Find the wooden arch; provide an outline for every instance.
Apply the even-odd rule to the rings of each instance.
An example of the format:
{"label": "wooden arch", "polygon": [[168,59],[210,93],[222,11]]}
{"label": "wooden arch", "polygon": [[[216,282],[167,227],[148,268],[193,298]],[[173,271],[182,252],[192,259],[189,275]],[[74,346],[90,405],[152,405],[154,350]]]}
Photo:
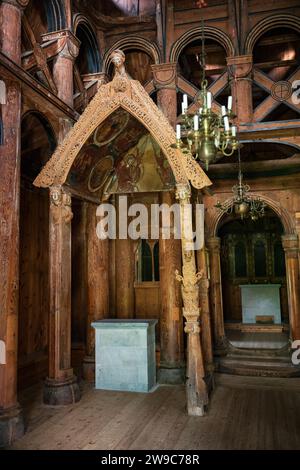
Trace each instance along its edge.
{"label": "wooden arch", "polygon": [[[288,211],[275,201],[264,195],[255,193],[255,196],[265,203],[279,218],[283,226],[285,235],[295,234],[295,227],[292,219]],[[207,237],[216,237],[219,229],[221,220],[225,214],[220,211],[216,211],[216,213],[211,221],[207,229]],[[233,198],[228,198],[223,204],[224,207],[229,209],[233,202]]]}
{"label": "wooden arch", "polygon": [[78,154],[85,143],[101,123],[119,108],[122,108],[143,124],[157,142],[169,163],[172,170],[177,184],[189,185],[189,180],[195,188],[200,189],[211,184],[209,179],[201,168],[190,155],[183,154],[180,150],[170,146],[176,142],[175,133],[167,119],[154,103],[140,83],[130,79],[125,72],[121,73],[116,73],[113,80],[109,83],[102,86],[80,118],[54,153],[34,182],[35,187],[49,187],[55,185],[63,185],[66,181],[70,170]]}
{"label": "wooden arch", "polygon": [[[170,62],[178,62],[180,55],[185,47],[190,43],[195,40],[201,38],[202,32],[202,27],[197,27],[191,30],[190,30],[185,33],[176,41],[172,47],[170,55]],[[234,56],[234,47],[232,42],[228,35],[219,29],[214,27],[204,26],[204,30],[205,38],[213,39],[219,43],[225,50],[228,56]]]}
{"label": "wooden arch", "polygon": [[126,51],[132,49],[138,49],[144,52],[150,56],[153,60],[154,64],[158,64],[162,62],[161,52],[158,47],[155,43],[151,42],[144,38],[139,36],[130,35],[117,41],[105,54],[103,62],[103,72],[108,73],[109,68],[111,63],[111,55],[114,50],[119,49]]}
{"label": "wooden arch", "polygon": [[277,27],[284,27],[293,29],[300,32],[300,21],[299,17],[293,15],[285,14],[280,14],[265,18],[255,25],[249,33],[245,45],[245,54],[248,55],[252,54],[255,45],[258,40],[262,35],[268,31]]}

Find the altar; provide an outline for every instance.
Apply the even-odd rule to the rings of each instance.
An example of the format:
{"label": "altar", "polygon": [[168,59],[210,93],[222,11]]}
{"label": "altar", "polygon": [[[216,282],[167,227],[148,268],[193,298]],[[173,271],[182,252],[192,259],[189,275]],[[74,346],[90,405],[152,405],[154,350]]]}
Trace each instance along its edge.
{"label": "altar", "polygon": [[155,327],[157,320],[106,319],[92,323],[96,336],[96,389],[143,392],[149,392],[156,386]]}
{"label": "altar", "polygon": [[240,285],[242,302],[242,315],[243,323],[249,324],[254,323],[259,323],[265,319],[269,319],[269,323],[281,324],[280,290],[281,284],[259,284],[253,285],[248,284],[246,285]]}

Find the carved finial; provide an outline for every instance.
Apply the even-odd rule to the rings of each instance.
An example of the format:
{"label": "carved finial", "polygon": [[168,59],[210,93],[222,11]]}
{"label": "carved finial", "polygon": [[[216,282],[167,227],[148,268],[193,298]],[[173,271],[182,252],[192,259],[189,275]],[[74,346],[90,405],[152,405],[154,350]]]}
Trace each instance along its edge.
{"label": "carved finial", "polygon": [[130,84],[129,77],[126,71],[124,63],[125,63],[125,54],[120,49],[116,49],[111,53],[110,57],[112,62],[114,66],[114,77],[111,83],[111,87],[114,93],[124,93],[130,91]]}
{"label": "carved finial", "polygon": [[114,73],[115,75],[126,76],[126,72],[124,62],[125,64],[125,55],[123,51],[119,49],[116,49],[111,53],[110,58],[112,62],[114,65]]}

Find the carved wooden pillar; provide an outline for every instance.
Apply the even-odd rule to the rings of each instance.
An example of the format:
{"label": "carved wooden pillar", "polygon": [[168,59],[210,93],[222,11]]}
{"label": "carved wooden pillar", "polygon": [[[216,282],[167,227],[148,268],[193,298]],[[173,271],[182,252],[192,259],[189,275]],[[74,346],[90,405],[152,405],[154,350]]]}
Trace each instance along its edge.
{"label": "carved wooden pillar", "polygon": [[48,33],[43,35],[43,41],[46,42],[52,40],[57,40],[59,52],[54,62],[53,71],[53,78],[58,91],[57,96],[63,101],[71,107],[73,107],[73,96],[74,92],[73,81],[73,70],[74,62],[79,52],[80,42],[70,30],[67,30],[63,32],[56,32]]}
{"label": "carved wooden pillar", "polygon": [[[175,278],[175,271],[180,269],[181,265],[181,245],[180,240],[170,239],[163,239],[162,234],[164,230],[170,228],[162,226],[159,244],[160,278],[161,311],[160,318],[160,336],[161,340],[160,359],[159,382],[172,384],[184,382],[184,358],[183,335],[182,302],[180,285]],[[170,206],[175,203],[174,196],[170,193],[162,192],[161,203]],[[172,219],[170,232],[174,234]]]}
{"label": "carved wooden pillar", "polygon": [[282,242],[285,253],[286,265],[286,272],[288,296],[290,328],[290,337],[292,341],[300,339],[300,294],[299,271],[299,263],[298,259],[299,253],[299,244],[297,235],[292,234],[282,236]]}
{"label": "carved wooden pillar", "polygon": [[96,231],[97,221],[96,214],[97,206],[93,204],[89,204],[87,210],[87,287],[88,291],[87,295],[88,299],[87,310],[87,326],[86,349],[86,356],[83,363],[83,375],[86,380],[93,382],[95,378],[95,331],[91,326],[92,322],[108,317],[109,311],[109,244],[109,240],[100,240],[97,235]]}
{"label": "carved wooden pillar", "polygon": [[198,271],[202,272],[202,276],[199,282],[199,303],[201,311],[201,339],[203,350],[204,359],[206,372],[209,373],[213,372],[214,368],[213,359],[212,337],[211,324],[210,312],[209,297],[209,286],[208,269],[206,255],[206,249],[205,247],[202,249],[197,251],[197,263]]}
{"label": "carved wooden pillar", "polygon": [[251,75],[253,62],[252,55],[245,55],[243,56],[228,57],[227,61],[229,77],[231,82],[233,101],[233,111],[237,114],[239,123],[248,123],[252,121],[253,117],[252,87],[252,80]]}
{"label": "carved wooden pillar", "polygon": [[[17,358],[18,336],[18,306],[19,284],[19,209],[20,187],[20,150],[21,100],[21,91],[19,83],[11,81],[5,81],[6,87],[6,104],[2,105],[2,117],[4,133],[4,141],[0,148],[0,284],[1,288],[0,301],[0,340],[4,342],[6,351],[5,364],[0,364],[0,447],[8,445],[14,440],[22,436],[24,429],[23,421],[20,408],[17,401]],[[22,8],[28,4],[28,0],[1,1],[0,8],[0,45],[1,51],[17,64],[21,65],[21,24]]]}
{"label": "carved wooden pillar", "polygon": [[192,223],[192,207],[190,204],[190,187],[183,185],[177,185],[177,192],[176,196],[179,201],[181,215],[182,269],[182,277],[177,272],[177,279],[182,283],[183,313],[186,320],[185,327],[185,331],[188,335],[187,354],[187,380],[186,385],[188,414],[194,416],[203,416],[208,400],[207,386],[204,380],[205,373],[201,342],[199,318],[200,314],[199,303],[199,294],[198,283],[202,275],[196,272],[195,252],[193,248]]}
{"label": "carved wooden pillar", "polygon": [[157,91],[157,100],[158,106],[167,118],[172,126],[174,128],[175,128],[177,116],[177,107],[176,72],[176,63],[165,63],[167,64],[151,65],[154,81]]}
{"label": "carved wooden pillar", "polygon": [[50,187],[49,253],[50,265],[50,306],[49,329],[49,377],[46,379],[44,389],[44,403],[51,405],[66,405],[74,403],[80,399],[80,393],[76,378],[71,367],[71,221],[73,216],[71,208],[71,196],[62,186]]}
{"label": "carved wooden pillar", "polygon": [[223,310],[222,289],[220,258],[220,252],[221,240],[217,237],[212,237],[208,239],[207,244],[209,250],[210,264],[210,293],[212,313],[214,343],[215,353],[222,355],[227,353],[227,343],[225,335]]}

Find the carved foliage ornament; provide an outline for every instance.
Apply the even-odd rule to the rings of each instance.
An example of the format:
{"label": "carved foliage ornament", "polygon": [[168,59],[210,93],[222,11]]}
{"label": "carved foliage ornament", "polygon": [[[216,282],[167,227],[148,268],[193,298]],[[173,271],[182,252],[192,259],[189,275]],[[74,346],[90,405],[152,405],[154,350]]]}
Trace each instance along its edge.
{"label": "carved foliage ornament", "polygon": [[120,107],[133,116],[147,128],[161,148],[170,165],[177,183],[188,185],[189,179],[196,188],[200,189],[211,184],[209,179],[204,172],[191,156],[182,154],[180,150],[170,147],[176,140],[175,133],[164,114],[160,111],[139,82],[130,79],[126,73],[124,65],[125,55],[120,51],[113,51],[112,60],[115,66],[115,76],[111,82],[101,87],[80,118],[57,149],[42,171],[35,180],[34,185],[41,187],[48,187],[54,185],[64,185],[73,163],[83,145],[101,123],[111,114]]}

